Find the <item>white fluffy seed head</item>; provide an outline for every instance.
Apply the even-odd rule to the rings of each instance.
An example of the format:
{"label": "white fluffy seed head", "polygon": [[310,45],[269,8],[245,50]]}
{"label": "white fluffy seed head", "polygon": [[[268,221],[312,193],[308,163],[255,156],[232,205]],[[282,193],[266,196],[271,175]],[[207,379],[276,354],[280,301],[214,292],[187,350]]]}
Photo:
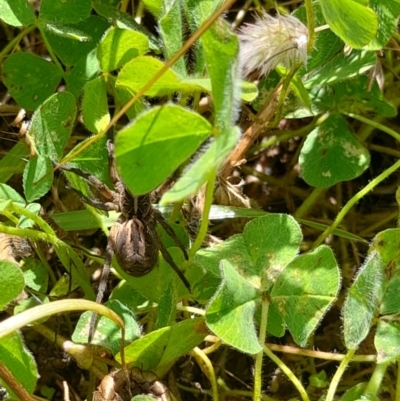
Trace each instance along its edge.
{"label": "white fluffy seed head", "polygon": [[240,63],[244,76],[248,75],[252,72],[258,70],[261,75],[266,75],[279,64],[281,64],[289,69],[296,63],[301,62],[306,66],[307,58],[308,28],[296,17],[290,15],[273,17],[264,12],[261,17],[257,17],[254,24],[246,24],[241,29],[239,33],[240,45]]}

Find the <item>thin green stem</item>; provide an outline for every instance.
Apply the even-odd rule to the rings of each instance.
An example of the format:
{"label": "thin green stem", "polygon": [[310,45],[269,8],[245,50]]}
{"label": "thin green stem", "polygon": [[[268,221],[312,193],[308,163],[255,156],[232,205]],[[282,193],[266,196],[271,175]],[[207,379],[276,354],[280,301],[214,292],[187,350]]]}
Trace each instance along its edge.
{"label": "thin green stem", "polygon": [[195,347],[192,352],[199,358],[201,359],[204,364],[207,368],[209,375],[209,379],[211,384],[212,390],[213,401],[218,401],[219,399],[217,380],[216,381],[215,371],[213,365],[208,357],[200,348],[196,347]]}
{"label": "thin green stem", "polygon": [[[83,290],[87,299],[95,299],[95,295],[90,285],[84,265],[80,259],[69,245],[58,239],[58,237],[54,235],[35,230],[18,228],[7,226],[0,223],[0,232],[10,235],[21,237],[26,237],[31,239],[40,240],[51,243],[53,245],[57,255],[63,264],[66,270],[74,272],[76,280]],[[30,213],[29,211],[25,211]]]}
{"label": "thin green stem", "polygon": [[267,299],[263,299],[262,304],[261,314],[261,318],[259,332],[259,341],[261,348],[260,352],[257,353],[255,362],[254,381],[254,387],[253,400],[258,401],[261,399],[262,381],[262,372],[263,354],[264,356],[263,348],[266,340],[267,326],[267,322],[269,306],[269,302]]}
{"label": "thin green stem", "polygon": [[278,357],[266,346],[265,347],[265,344],[263,349],[265,354],[273,361],[288,378],[293,384],[299,392],[301,397],[303,401],[310,401],[310,400],[307,393],[305,389],[301,383],[297,378],[290,368]]}
{"label": "thin green stem", "polygon": [[16,37],[9,42],[7,44],[2,50],[0,53],[0,61],[7,56],[8,53],[18,44],[21,39],[35,29],[37,27],[34,25],[30,25],[30,26],[21,31]]}
{"label": "thin green stem", "polygon": [[[272,351],[281,352],[290,354],[295,355],[300,355],[305,356],[311,358],[318,358],[323,359],[327,361],[341,361],[347,356],[344,354],[340,354],[307,349],[297,348],[297,347],[267,343],[266,346]],[[369,355],[355,355],[352,360],[352,362],[376,363],[377,359],[377,355],[371,354]]]}
{"label": "thin green stem", "polygon": [[182,201],[174,203],[173,208],[168,220],[170,224],[171,223],[174,223],[178,218],[182,208],[183,203],[183,199]]}
{"label": "thin green stem", "polygon": [[0,224],[0,232],[3,233],[20,237],[26,237],[31,239],[42,240],[51,243],[57,239],[56,237],[53,237],[45,233],[36,230],[17,228]]}
{"label": "thin green stem", "polygon": [[387,369],[390,363],[391,362],[383,362],[385,363],[380,363],[376,364],[372,375],[364,391],[364,395],[377,395],[381,388],[384,377]]}
{"label": "thin green stem", "polygon": [[305,0],[305,6],[307,19],[308,35],[307,53],[310,55],[312,51],[314,46],[315,36],[315,19],[313,9],[312,0]]}
{"label": "thin green stem", "polygon": [[56,284],[57,280],[57,279],[53,270],[49,264],[43,252],[40,247],[35,244],[35,251],[43,265],[46,269],[48,274],[49,274],[50,280],[53,286]]}
{"label": "thin green stem", "polygon": [[338,226],[342,221],[346,215],[355,204],[364,196],[374,189],[377,185],[383,181],[391,174],[400,168],[400,161],[397,162],[387,169],[382,173],[371,181],[360,191],[356,194],[350,199],[339,213],[333,223],[318,237],[313,246],[314,248],[321,244]]}
{"label": "thin green stem", "polygon": [[302,64],[303,63],[299,63],[292,68],[284,79],[277,104],[276,109],[275,117],[271,124],[268,124],[268,126],[273,127],[277,127],[279,122],[281,119],[283,112],[283,108],[286,97],[291,81],[297,72],[300,68]]}
{"label": "thin green stem", "polygon": [[388,134],[398,141],[400,142],[400,134],[394,130],[386,126],[375,121],[359,115],[351,113],[347,113],[343,111],[340,112],[352,118],[367,124],[375,129],[378,129]]}
{"label": "thin green stem", "polygon": [[315,127],[317,119],[314,119],[311,123],[297,130],[292,131],[288,131],[283,134],[280,134],[273,137],[258,145],[251,148],[251,154],[256,152],[273,146],[278,143],[283,142],[295,137],[302,137],[308,135]]}
{"label": "thin green stem", "polygon": [[351,349],[353,350],[349,350],[345,357],[341,362],[331,381],[325,400],[326,401],[333,401],[336,390],[340,380],[344,372],[351,360],[355,352],[355,349]]}
{"label": "thin green stem", "polygon": [[59,70],[63,78],[65,79],[65,72],[62,66],[52,48],[50,43],[47,38],[46,34],[43,28],[39,22],[37,25],[37,27],[39,30],[42,38],[45,44],[47,50],[52,60]]}
{"label": "thin green stem", "polygon": [[189,252],[189,264],[193,261],[195,255],[202,245],[207,234],[208,227],[209,223],[209,215],[211,207],[213,201],[215,181],[216,179],[216,172],[215,167],[209,174],[205,196],[204,210],[203,211],[202,218],[198,234],[194,243]]}
{"label": "thin green stem", "polygon": [[321,196],[326,192],[327,188],[315,188],[296,211],[294,215],[295,219],[301,218],[305,215],[310,208],[317,202],[320,197]]}
{"label": "thin green stem", "polygon": [[10,203],[8,207],[10,210],[31,220],[45,233],[50,236],[53,236],[58,239],[54,231],[48,223],[44,221],[41,217],[27,209],[18,205],[18,204],[14,203]]}
{"label": "thin green stem", "polygon": [[3,209],[2,214],[12,222],[16,225],[18,225],[19,219],[12,214],[9,210],[5,209]]}

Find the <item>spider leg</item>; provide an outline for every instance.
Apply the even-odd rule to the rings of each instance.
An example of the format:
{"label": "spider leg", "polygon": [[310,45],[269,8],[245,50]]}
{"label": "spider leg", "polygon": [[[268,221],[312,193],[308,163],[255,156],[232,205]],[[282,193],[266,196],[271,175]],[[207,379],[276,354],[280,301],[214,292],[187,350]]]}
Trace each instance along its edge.
{"label": "spider leg", "polygon": [[74,167],[69,166],[65,165],[60,166],[59,164],[53,162],[55,167],[67,172],[71,172],[78,176],[83,178],[89,182],[92,186],[96,187],[99,192],[106,198],[112,200],[114,196],[114,194],[112,190],[95,176],[89,173]]}
{"label": "spider leg", "polygon": [[[148,227],[149,233],[152,238],[166,261],[173,269],[174,270],[190,293],[191,292],[190,285],[188,281],[174,261],[162,242],[158,236],[154,228],[150,227]],[[171,227],[170,230],[172,231]]]}
{"label": "spider leg", "polygon": [[[96,303],[101,304],[107,285],[108,278],[110,271],[112,258],[114,253],[110,243],[106,247],[106,256],[101,276],[96,299]],[[88,342],[91,343],[95,332],[97,321],[97,314],[93,313],[91,317],[89,325],[89,329]]]}
{"label": "spider leg", "polygon": [[186,260],[188,260],[188,255],[186,249],[184,245],[170,226],[165,220],[162,214],[159,210],[155,209],[153,209],[154,211],[154,215],[157,221],[163,228],[171,238],[172,238],[182,251]]}
{"label": "spider leg", "polygon": [[66,188],[71,190],[77,194],[83,202],[98,209],[106,211],[119,211],[119,207],[113,203],[111,202],[103,202],[95,199],[91,199],[78,190],[72,187],[67,186]]}

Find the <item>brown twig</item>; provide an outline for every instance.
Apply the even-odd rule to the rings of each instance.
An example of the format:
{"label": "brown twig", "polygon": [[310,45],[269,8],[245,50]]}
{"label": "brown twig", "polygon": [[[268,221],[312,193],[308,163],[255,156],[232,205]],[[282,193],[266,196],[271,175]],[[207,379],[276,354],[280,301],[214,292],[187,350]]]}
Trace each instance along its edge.
{"label": "brown twig", "polygon": [[0,376],[1,378],[7,385],[17,396],[21,401],[34,401],[34,399],[25,389],[22,385],[13,375],[4,364],[0,361]]}
{"label": "brown twig", "polygon": [[226,179],[230,176],[234,168],[238,165],[254,142],[265,128],[266,123],[271,120],[276,110],[278,97],[280,92],[281,84],[279,84],[271,94],[262,110],[256,115],[256,120],[244,133],[241,139],[231,153],[221,169],[219,176]]}

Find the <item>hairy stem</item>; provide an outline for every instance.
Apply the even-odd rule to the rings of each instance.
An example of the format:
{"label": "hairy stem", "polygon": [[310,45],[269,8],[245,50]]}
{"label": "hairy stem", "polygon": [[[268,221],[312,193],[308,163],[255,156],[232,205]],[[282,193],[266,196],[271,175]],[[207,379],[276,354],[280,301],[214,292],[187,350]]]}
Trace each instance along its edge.
{"label": "hairy stem", "polygon": [[256,356],[254,376],[254,387],[253,400],[258,401],[261,399],[262,379],[262,370],[263,356],[264,352],[263,349],[265,342],[266,338],[267,326],[267,322],[269,306],[269,302],[267,299],[263,299],[262,304],[261,315],[261,319],[259,331],[259,342],[262,349]]}

